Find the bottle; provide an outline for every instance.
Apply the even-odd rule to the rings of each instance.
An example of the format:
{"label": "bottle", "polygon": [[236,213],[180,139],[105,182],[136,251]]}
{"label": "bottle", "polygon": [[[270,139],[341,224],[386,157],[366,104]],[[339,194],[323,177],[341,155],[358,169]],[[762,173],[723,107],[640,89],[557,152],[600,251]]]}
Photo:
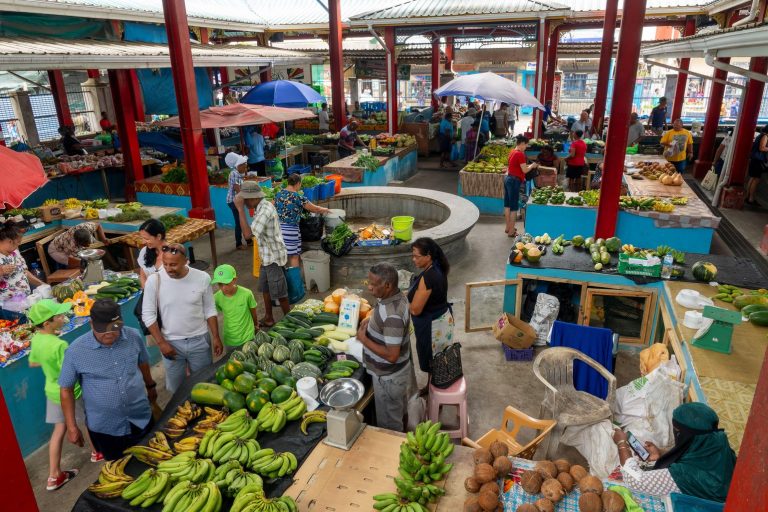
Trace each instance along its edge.
{"label": "bottle", "polygon": [[672,273],[673,265],[673,257],[670,253],[664,256],[662,263],[661,277],[664,279],[670,279]]}
{"label": "bottle", "polygon": [[30,266],[30,272],[34,275],[41,281],[44,283],[46,282],[46,277],[38,262],[33,262]]}

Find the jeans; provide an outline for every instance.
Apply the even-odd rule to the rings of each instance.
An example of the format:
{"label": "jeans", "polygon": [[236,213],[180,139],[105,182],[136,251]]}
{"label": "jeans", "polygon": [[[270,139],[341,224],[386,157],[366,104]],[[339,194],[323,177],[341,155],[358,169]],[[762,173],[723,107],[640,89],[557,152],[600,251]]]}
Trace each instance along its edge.
{"label": "jeans", "polygon": [[683,174],[685,171],[687,167],[687,159],[683,159],[683,160],[676,162],[670,162],[675,168],[678,173]]}
{"label": "jeans", "polygon": [[174,393],[180,386],[185,379],[187,366],[189,366],[190,374],[212,364],[212,357],[210,336],[207,332],[206,334],[177,340],[168,340],[175,350],[177,354],[173,360],[163,357],[163,362],[166,372],[166,387],[170,393]]}
{"label": "jeans", "polygon": [[240,224],[240,219],[238,210],[234,203],[226,203],[229,207],[233,214],[234,220],[234,226],[236,247],[242,247],[242,230]]}
{"label": "jeans", "polygon": [[377,426],[399,432],[404,432],[404,418],[407,411],[408,393],[413,373],[412,365],[410,361],[405,367],[393,374],[380,376],[375,374],[371,374],[373,383]]}

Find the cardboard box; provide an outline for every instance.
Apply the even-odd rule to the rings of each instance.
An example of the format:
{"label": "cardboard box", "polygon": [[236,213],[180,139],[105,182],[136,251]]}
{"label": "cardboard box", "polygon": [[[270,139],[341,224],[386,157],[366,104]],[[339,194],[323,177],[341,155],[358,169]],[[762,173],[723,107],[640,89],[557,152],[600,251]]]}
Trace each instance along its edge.
{"label": "cardboard box", "polygon": [[41,213],[41,219],[46,223],[63,218],[62,209],[59,204],[54,204],[40,207]]}
{"label": "cardboard box", "polygon": [[533,344],[537,337],[536,333],[530,325],[514,316],[503,312],[497,322],[493,325],[492,330],[495,338],[505,345],[513,349],[523,349],[530,348]]}

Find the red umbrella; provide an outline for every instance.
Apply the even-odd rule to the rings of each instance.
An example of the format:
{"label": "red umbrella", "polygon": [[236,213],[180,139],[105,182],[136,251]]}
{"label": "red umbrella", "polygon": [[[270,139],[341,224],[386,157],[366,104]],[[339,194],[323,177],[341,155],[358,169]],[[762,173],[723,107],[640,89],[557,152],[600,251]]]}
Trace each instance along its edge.
{"label": "red umbrella", "polygon": [[48,181],[40,159],[33,155],[28,153],[17,152],[4,146],[0,145],[0,203],[5,203],[14,209],[20,207],[23,201]]}
{"label": "red umbrella", "polygon": [[[315,113],[309,110],[301,109],[237,103],[229,105],[209,108],[200,112],[201,127],[204,129],[213,128],[233,127],[274,123],[278,123],[300,119],[316,117]],[[162,126],[180,126],[179,117],[175,116],[159,123]]]}

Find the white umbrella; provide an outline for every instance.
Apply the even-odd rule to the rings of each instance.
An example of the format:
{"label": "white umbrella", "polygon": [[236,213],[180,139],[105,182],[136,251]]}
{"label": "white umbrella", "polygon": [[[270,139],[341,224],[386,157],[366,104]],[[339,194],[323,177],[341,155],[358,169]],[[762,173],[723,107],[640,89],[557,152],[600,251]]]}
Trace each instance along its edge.
{"label": "white umbrella", "polygon": [[467,96],[489,101],[503,102],[511,105],[528,106],[544,110],[544,106],[526,89],[515,82],[491,72],[461,75],[433,92],[436,97],[447,96]]}

